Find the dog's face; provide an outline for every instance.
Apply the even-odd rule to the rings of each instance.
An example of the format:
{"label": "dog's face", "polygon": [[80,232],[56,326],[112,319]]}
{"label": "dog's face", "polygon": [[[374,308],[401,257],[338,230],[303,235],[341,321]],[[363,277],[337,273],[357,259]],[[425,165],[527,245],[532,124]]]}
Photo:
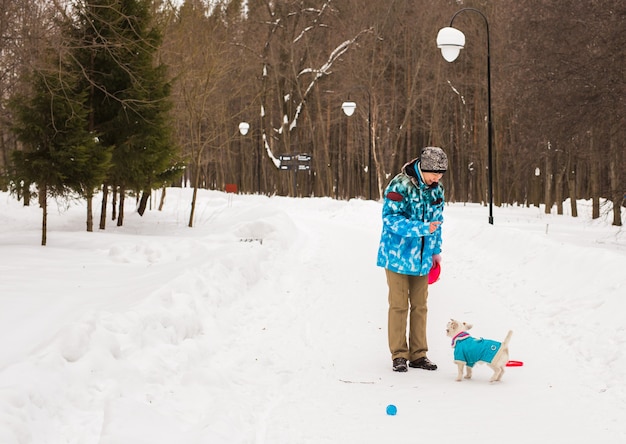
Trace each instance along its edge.
{"label": "dog's face", "polygon": [[452,337],[456,336],[460,332],[468,330],[472,328],[472,324],[469,324],[452,319],[447,323],[446,329],[446,333],[448,337]]}

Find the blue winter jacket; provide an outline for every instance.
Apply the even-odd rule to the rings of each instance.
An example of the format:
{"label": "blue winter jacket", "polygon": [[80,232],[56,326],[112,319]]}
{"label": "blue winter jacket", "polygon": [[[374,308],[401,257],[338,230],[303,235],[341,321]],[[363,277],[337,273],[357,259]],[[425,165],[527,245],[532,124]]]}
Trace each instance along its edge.
{"label": "blue winter jacket", "polygon": [[377,265],[400,274],[426,276],[432,267],[432,255],[441,253],[441,225],[434,233],[430,233],[430,222],[435,221],[443,221],[444,195],[444,190],[441,183],[434,187],[430,187],[424,183],[419,172],[419,161],[411,161],[404,166],[401,173],[394,177],[385,190],[382,212],[383,225],[377,259]]}

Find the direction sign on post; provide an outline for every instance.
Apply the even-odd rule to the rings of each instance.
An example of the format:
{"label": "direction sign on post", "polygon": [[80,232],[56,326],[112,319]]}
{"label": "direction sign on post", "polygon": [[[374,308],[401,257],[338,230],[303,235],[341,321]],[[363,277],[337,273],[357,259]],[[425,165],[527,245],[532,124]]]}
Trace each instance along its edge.
{"label": "direction sign on post", "polygon": [[279,155],[280,165],[280,170],[285,170],[306,171],[310,170],[311,155],[304,153],[305,154],[285,155]]}
{"label": "direction sign on post", "polygon": [[298,171],[309,171],[312,157],[310,154],[302,153],[301,154],[287,155],[280,155],[279,157],[280,163],[279,170],[289,171],[289,170],[293,171],[293,188],[295,193],[297,185],[296,177]]}
{"label": "direction sign on post", "polygon": [[306,154],[299,154],[296,156],[298,168],[299,171],[306,171],[310,170],[311,156],[312,155]]}
{"label": "direction sign on post", "polygon": [[280,169],[283,170],[290,170],[294,168],[295,162],[294,156],[290,155],[280,155],[279,160],[280,158]]}
{"label": "direction sign on post", "polygon": [[310,162],[311,160],[311,155],[307,154],[299,154],[295,157],[298,161],[299,162]]}

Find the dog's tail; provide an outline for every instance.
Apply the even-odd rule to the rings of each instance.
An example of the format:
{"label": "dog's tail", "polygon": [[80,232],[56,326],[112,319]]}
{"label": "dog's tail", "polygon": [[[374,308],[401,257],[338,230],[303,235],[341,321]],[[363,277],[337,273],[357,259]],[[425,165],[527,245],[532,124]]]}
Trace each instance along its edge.
{"label": "dog's tail", "polygon": [[512,336],[513,333],[512,330],[509,330],[502,344],[501,348],[506,349],[508,349],[508,345]]}

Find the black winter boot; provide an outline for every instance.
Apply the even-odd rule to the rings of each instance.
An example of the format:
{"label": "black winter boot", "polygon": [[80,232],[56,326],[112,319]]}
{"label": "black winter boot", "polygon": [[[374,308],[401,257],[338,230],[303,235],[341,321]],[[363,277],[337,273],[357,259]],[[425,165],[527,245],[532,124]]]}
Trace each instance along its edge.
{"label": "black winter boot", "polygon": [[419,368],[427,370],[435,370],[437,369],[437,365],[432,362],[426,357],[425,356],[410,362],[409,365],[412,368]]}
{"label": "black winter boot", "polygon": [[401,357],[393,359],[393,371],[400,372],[407,372],[407,359]]}

